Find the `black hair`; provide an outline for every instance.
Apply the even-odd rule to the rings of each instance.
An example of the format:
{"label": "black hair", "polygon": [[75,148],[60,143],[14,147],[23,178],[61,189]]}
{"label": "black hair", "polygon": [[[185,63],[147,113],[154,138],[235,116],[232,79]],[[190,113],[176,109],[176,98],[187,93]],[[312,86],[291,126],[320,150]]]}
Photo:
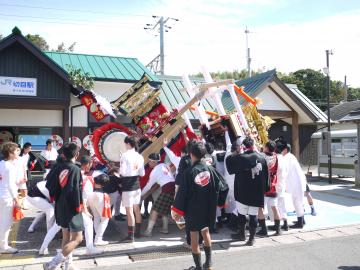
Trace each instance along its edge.
{"label": "black hair", "polygon": [[46,146],[50,145],[51,143],[52,145],[52,141],[53,140],[50,139],[46,140]]}
{"label": "black hair", "polygon": [[196,143],[196,140],[192,139],[188,141],[186,148],[187,148],[187,151],[190,155],[190,152],[192,145]]}
{"label": "black hair", "polygon": [[186,146],[181,148],[181,153],[186,154],[188,154],[188,150]]}
{"label": "black hair", "polygon": [[190,150],[190,154],[191,154],[196,157],[196,158],[200,160],[201,159],[206,155],[207,151],[205,146],[204,143],[200,142],[196,142],[191,146]]}
{"label": "black hair", "polygon": [[127,136],[124,141],[124,143],[129,144],[133,149],[134,147],[136,151],[138,150],[138,146],[137,141],[135,136]]}
{"label": "black hair", "polygon": [[71,160],[72,159],[77,155],[79,151],[78,147],[75,143],[69,142],[67,143],[65,143],[63,147],[63,154],[67,160]]}
{"label": "black hair", "polygon": [[273,141],[272,140],[268,141],[265,145],[265,147],[267,147],[270,153],[273,153],[275,151],[276,147],[276,143]]}
{"label": "black hair", "polygon": [[109,176],[107,174],[103,173],[104,174],[101,174],[95,177],[94,180],[95,184],[103,186],[105,186],[110,180]]}
{"label": "black hair", "polygon": [[23,145],[23,149],[25,149],[30,147],[33,145],[29,142],[27,142]]}
{"label": "black hair", "polygon": [[214,147],[212,143],[208,142],[205,144],[205,146],[207,153],[211,155],[214,151]]}
{"label": "black hair", "polygon": [[21,157],[24,153],[24,150],[32,146],[33,145],[29,142],[26,142],[21,149],[20,155]]}
{"label": "black hair", "polygon": [[250,148],[254,146],[254,140],[250,137],[246,137],[243,142],[242,144],[247,148]]}
{"label": "black hair", "polygon": [[280,154],[283,150],[287,148],[287,143],[284,139],[279,137],[275,142],[276,142],[276,153]]}
{"label": "black hair", "polygon": [[83,155],[80,160],[80,164],[82,165],[86,165],[91,163],[91,161],[92,161],[90,156],[86,155]]}

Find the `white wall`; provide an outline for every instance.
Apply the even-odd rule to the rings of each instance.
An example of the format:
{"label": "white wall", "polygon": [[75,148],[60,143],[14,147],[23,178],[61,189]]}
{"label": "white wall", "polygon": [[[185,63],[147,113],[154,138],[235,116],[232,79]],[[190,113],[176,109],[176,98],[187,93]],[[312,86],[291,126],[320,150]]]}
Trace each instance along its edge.
{"label": "white wall", "polygon": [[353,129],[357,129],[357,128],[356,124],[352,123],[337,123],[332,125],[331,126],[331,130],[344,130]]}
{"label": "white wall", "polygon": [[40,110],[18,109],[0,109],[0,126],[7,126],[38,127],[63,127],[63,116],[61,110]]}
{"label": "white wall", "polygon": [[[82,107],[77,107],[73,109],[73,126],[76,127],[86,127],[88,126],[87,109],[85,106],[80,106]],[[71,107],[77,105],[81,104],[80,100],[76,97],[74,97],[71,93],[70,97],[70,101],[69,118],[69,126],[71,126]]]}
{"label": "white wall", "polygon": [[270,89],[266,88],[256,96],[260,99],[262,100],[262,104],[260,104],[256,107],[260,110],[266,110],[285,111],[291,111],[291,110],[274,92]]}
{"label": "white wall", "polygon": [[123,83],[111,82],[95,81],[94,90],[96,93],[106,98],[107,98],[110,102],[115,100],[118,98],[127,90],[134,84],[130,83]]}

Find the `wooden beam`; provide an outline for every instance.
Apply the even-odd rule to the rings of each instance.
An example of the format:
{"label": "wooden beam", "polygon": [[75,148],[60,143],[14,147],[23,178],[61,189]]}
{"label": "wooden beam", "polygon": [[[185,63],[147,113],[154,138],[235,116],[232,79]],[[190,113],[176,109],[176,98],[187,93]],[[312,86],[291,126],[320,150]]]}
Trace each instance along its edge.
{"label": "wooden beam", "polygon": [[[234,80],[232,79],[227,79],[229,80],[224,80],[216,82],[208,83],[203,83],[199,85],[194,86],[193,89],[198,89],[199,91],[208,90],[210,88],[215,87],[226,86],[226,87],[230,84],[234,84]],[[186,91],[186,88],[183,88],[178,91],[182,92],[180,91]]]}
{"label": "wooden beam", "polygon": [[159,138],[153,138],[153,142],[147,147],[141,153],[144,159],[144,162],[147,163],[149,159],[148,158],[149,154],[156,152],[159,152],[163,147],[163,142],[165,138],[169,140],[176,135],[183,129],[186,127],[186,124],[182,118],[179,118],[175,123],[164,128],[163,133]]}
{"label": "wooden beam", "polygon": [[68,142],[69,140],[70,135],[69,118],[69,109],[67,108],[62,111],[63,113],[63,138],[64,142]]}
{"label": "wooden beam", "polygon": [[288,118],[292,118],[294,113],[293,111],[288,111],[270,110],[258,110],[260,111],[258,112],[264,116],[275,117]]}
{"label": "wooden beam", "polygon": [[[360,163],[358,160],[358,163],[354,166],[357,166],[357,169],[355,169],[355,185],[356,187],[360,187]],[[357,122],[357,137],[358,143],[360,140],[360,122]],[[360,155],[360,144],[359,142],[357,145],[357,150],[358,158]]]}
{"label": "wooden beam", "polygon": [[27,98],[15,97],[1,97],[0,100],[0,108],[13,109],[24,109],[47,110],[59,110],[63,109],[68,108],[69,101],[64,100],[44,99]]}
{"label": "wooden beam", "polygon": [[294,111],[293,113],[292,120],[292,151],[296,158],[299,159],[300,157],[300,153],[299,134],[299,121],[297,112]]}

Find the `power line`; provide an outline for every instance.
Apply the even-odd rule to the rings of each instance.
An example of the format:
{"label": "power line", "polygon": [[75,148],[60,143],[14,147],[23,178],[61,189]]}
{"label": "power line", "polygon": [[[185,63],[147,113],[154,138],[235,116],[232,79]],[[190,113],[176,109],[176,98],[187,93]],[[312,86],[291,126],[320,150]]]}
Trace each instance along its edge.
{"label": "power line", "polygon": [[[147,65],[155,74],[159,74],[164,75],[165,71],[165,63],[164,42],[164,32],[169,32],[172,28],[172,26],[165,24],[170,21],[178,22],[179,20],[180,19],[170,17],[164,18],[163,16],[159,17],[160,16],[152,15],[153,19],[158,19],[158,21],[157,22],[153,24],[149,23],[144,27],[145,30],[158,31],[159,31],[160,37],[160,54],[156,57]],[[158,68],[158,64],[160,61],[160,71]]]}
{"label": "power line", "polygon": [[[42,19],[46,20],[48,19],[53,20],[57,20],[60,18],[48,17],[33,16],[27,15],[10,14],[6,14],[0,13],[0,16],[11,17],[31,18],[36,19]],[[110,24],[117,23],[115,24],[130,25],[138,25],[137,23],[133,23],[115,22],[97,21],[96,21],[97,23]],[[79,23],[88,22],[95,22],[92,20],[76,20],[64,18],[65,19],[61,19],[62,21],[65,20],[69,22],[81,22]]]}
{"label": "power line", "polygon": [[94,14],[113,15],[133,16],[142,17],[148,17],[148,15],[143,14],[123,13],[113,13],[97,11],[86,10],[70,9],[54,8],[50,7],[36,6],[25,5],[13,4],[0,4],[0,6],[18,7],[23,8],[39,9],[48,10],[65,11],[70,12],[89,13]]}

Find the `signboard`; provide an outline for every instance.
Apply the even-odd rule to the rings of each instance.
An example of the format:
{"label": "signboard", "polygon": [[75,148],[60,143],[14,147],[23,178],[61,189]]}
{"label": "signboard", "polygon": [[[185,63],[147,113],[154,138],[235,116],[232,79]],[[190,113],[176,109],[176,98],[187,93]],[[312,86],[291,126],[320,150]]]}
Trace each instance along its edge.
{"label": "signboard", "polygon": [[0,95],[8,95],[29,96],[36,96],[37,94],[37,79],[35,78],[28,78],[12,77],[8,77],[0,76]]}

